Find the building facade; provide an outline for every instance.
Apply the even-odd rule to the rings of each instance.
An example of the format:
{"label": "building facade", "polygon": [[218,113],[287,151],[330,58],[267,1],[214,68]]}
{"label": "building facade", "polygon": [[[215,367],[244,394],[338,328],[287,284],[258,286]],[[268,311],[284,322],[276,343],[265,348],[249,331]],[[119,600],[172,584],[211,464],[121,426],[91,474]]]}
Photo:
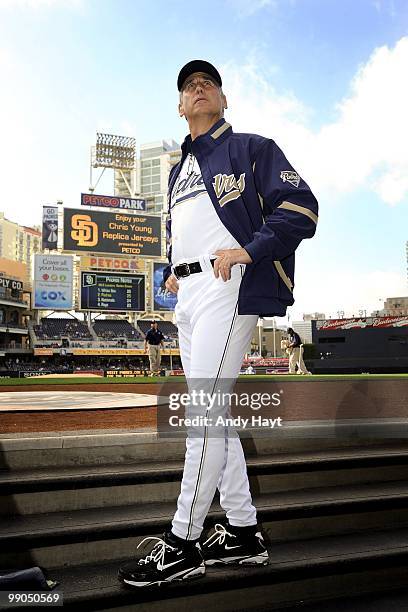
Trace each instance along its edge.
{"label": "building facade", "polygon": [[297,321],[293,321],[290,326],[294,331],[298,333],[301,339],[303,344],[308,344],[312,343],[312,320],[316,319],[311,319],[309,320]]}
{"label": "building facade", "polygon": [[[178,163],[181,158],[181,149],[179,144],[173,140],[162,140],[155,142],[147,143],[140,145],[140,155],[137,161],[136,171],[124,171],[126,182],[119,171],[115,171],[114,178],[114,187],[115,195],[129,197],[130,193],[126,181],[139,197],[145,199],[147,204],[147,213],[158,214],[166,214],[168,178],[171,168]],[[151,290],[153,282],[150,260],[143,260],[143,270],[146,274],[146,316],[152,317],[154,305],[151,297]],[[160,312],[153,315],[163,319],[172,320],[174,312]],[[165,246],[165,223],[162,222],[162,242]]]}
{"label": "building facade", "polygon": [[[25,265],[26,269],[24,281],[24,289],[27,290],[31,289],[32,279],[32,267],[35,253],[40,252],[41,246],[41,232],[39,228],[33,228],[20,225],[6,218],[2,212],[0,212],[0,257],[11,262],[17,262]],[[7,272],[7,270],[0,270],[0,272]]]}
{"label": "building facade", "polygon": [[[171,168],[181,159],[181,152],[180,145],[173,140],[164,140],[150,143],[142,144],[140,148],[140,157],[137,161],[137,168],[136,172],[124,172],[127,182],[136,193],[147,200],[147,211],[153,213],[158,213],[165,212],[165,207],[167,199],[167,191],[168,179]],[[115,171],[114,188],[116,196],[129,196],[129,190],[119,171]]]}
{"label": "building facade", "polygon": [[403,316],[408,315],[408,297],[390,297],[385,300],[383,309],[381,312],[382,315],[387,316]]}

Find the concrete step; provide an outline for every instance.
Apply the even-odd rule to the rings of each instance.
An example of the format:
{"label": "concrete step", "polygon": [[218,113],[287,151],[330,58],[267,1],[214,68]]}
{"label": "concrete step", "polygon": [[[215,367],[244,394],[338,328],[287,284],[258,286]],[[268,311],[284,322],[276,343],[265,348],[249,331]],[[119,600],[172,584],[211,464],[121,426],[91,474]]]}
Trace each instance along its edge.
{"label": "concrete step", "polygon": [[[24,566],[28,561],[49,568],[65,564],[72,565],[97,563],[133,554],[141,536],[161,534],[169,524],[175,512],[175,503],[164,502],[152,504],[143,504],[31,515],[3,519],[0,525],[0,568]],[[272,542],[298,540],[314,534],[343,534],[351,531],[380,529],[387,525],[399,526],[408,525],[408,483],[397,482],[350,485],[342,487],[325,487],[253,496],[258,512],[258,520],[262,525],[267,539]],[[205,526],[210,526],[225,517],[218,503],[214,501]]]}
{"label": "concrete step", "polygon": [[[183,465],[181,461],[163,462],[131,463],[120,465],[78,466],[4,471],[0,472],[0,515],[22,515],[100,507],[169,501],[175,502],[179,494]],[[260,494],[309,488],[372,482],[408,480],[408,448],[404,446],[384,446],[369,448],[330,449],[323,451],[277,454],[270,456],[250,456],[246,460],[253,494]]]}
{"label": "concrete step", "polygon": [[269,548],[271,565],[258,568],[225,567],[208,569],[204,578],[184,583],[171,583],[163,587],[135,591],[124,588],[116,579],[118,568],[125,559],[103,564],[56,568],[49,575],[60,582],[59,590],[64,593],[64,610],[113,610],[147,612],[191,610],[198,612],[210,610],[217,612],[277,610],[306,601],[319,603],[321,612],[326,611],[325,600],[362,593],[375,593],[388,589],[406,586],[408,575],[408,529],[395,529],[371,534],[351,534],[338,537],[322,537],[287,543],[275,544]]}
{"label": "concrete step", "polygon": [[[406,612],[408,609],[408,588],[398,589],[392,588],[380,593],[366,593],[349,597],[345,597],[328,600],[311,603],[305,600],[298,602],[294,607],[290,604],[280,608],[281,612],[321,612],[324,606],[324,612]],[[263,612],[264,608],[258,611]]]}
{"label": "concrete step", "polygon": [[[185,440],[160,438],[156,432],[134,431],[120,431],[102,430],[97,433],[67,432],[42,434],[13,434],[3,435],[0,440],[0,470],[13,470],[55,467],[114,465],[149,463],[153,459],[158,462],[183,461],[185,453]],[[275,433],[266,436],[264,431],[251,430],[248,435],[241,437],[246,456],[269,456],[285,453],[317,452],[332,449],[345,449],[358,447],[363,449],[386,445],[400,447],[406,444],[406,439],[381,435],[371,437],[364,432],[347,435],[333,427],[316,424],[309,428],[307,423],[300,422],[293,425],[293,432]]]}

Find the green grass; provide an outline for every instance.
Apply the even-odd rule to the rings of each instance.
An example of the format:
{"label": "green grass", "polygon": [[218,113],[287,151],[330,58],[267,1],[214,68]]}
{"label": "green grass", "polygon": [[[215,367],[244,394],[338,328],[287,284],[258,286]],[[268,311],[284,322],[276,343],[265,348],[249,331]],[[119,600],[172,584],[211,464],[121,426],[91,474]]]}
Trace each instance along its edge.
{"label": "green grass", "polygon": [[[83,377],[79,376],[75,378],[22,378],[0,379],[0,386],[52,385],[57,385],[106,384],[130,384],[153,383],[163,383],[172,380],[182,381],[185,377],[127,377],[123,378]],[[297,381],[314,382],[318,381],[355,380],[376,380],[380,379],[389,380],[408,379],[408,374],[332,374],[307,376],[297,375],[240,375],[239,381],[252,381],[254,380],[263,381],[267,380],[277,382]]]}

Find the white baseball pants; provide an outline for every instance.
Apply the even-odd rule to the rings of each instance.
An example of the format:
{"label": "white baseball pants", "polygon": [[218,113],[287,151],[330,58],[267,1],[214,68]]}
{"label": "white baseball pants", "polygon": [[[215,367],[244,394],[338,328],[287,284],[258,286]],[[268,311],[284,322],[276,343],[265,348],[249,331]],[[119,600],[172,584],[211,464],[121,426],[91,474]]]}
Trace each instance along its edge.
{"label": "white baseball pants", "polygon": [[298,373],[306,374],[309,373],[304,362],[303,357],[303,344],[299,347],[293,347],[289,356],[289,374],[296,374],[296,365],[298,368]]}
{"label": "white baseball pants", "polygon": [[[237,264],[231,268],[231,280],[223,281],[221,277],[215,278],[209,255],[198,258],[204,271],[179,280],[178,302],[174,311],[178,328],[181,358],[190,393],[197,383],[202,389],[203,381],[208,381],[207,391],[221,386],[224,391],[232,391],[234,383],[239,373],[244,355],[248,349],[258,320],[258,315],[238,315],[238,292],[246,265]],[[204,428],[202,437],[187,435],[185,462],[180,494],[177,503],[177,509],[172,524],[172,532],[183,539],[194,540],[200,536],[204,522],[218,486],[220,494],[220,502],[231,525],[240,526],[257,525],[256,510],[252,503],[244,454],[239,436],[226,429],[222,436],[213,436]],[[206,406],[200,406],[199,410],[206,413]],[[229,413],[229,406],[225,406],[225,415]],[[186,406],[186,417],[189,410]]]}

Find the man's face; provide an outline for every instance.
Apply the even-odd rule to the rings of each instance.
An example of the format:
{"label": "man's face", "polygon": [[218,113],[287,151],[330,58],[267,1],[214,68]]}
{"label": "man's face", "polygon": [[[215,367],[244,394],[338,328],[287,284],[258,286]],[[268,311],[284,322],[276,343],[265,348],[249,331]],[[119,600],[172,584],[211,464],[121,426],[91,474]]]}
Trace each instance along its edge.
{"label": "man's face", "polygon": [[180,116],[185,116],[188,121],[202,115],[207,115],[212,116],[217,115],[221,117],[225,108],[227,108],[227,100],[221,89],[215,81],[207,74],[200,72],[196,72],[189,76],[184,83],[180,95],[179,112]]}

